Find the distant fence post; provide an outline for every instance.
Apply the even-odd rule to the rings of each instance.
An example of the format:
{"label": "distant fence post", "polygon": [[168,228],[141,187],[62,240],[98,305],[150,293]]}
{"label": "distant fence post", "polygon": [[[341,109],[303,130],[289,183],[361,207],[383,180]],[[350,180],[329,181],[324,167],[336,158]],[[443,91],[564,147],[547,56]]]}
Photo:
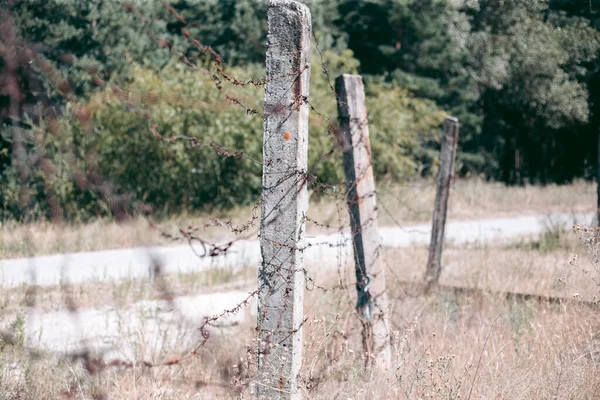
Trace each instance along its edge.
{"label": "distant fence post", "polygon": [[374,357],[375,365],[380,371],[389,369],[391,360],[390,337],[387,316],[389,310],[385,290],[385,271],[380,252],[381,242],[377,227],[377,211],[374,181],[364,89],[361,75],[344,74],[336,79],[335,88],[337,95],[339,119],[344,142],[343,162],[347,185],[347,200],[350,217],[355,263],[357,299],[357,309],[360,313],[363,324],[363,343],[366,352]]}
{"label": "distant fence post", "polygon": [[306,182],[308,138],[308,106],[306,99],[309,93],[310,65],[311,17],[307,6],[291,0],[270,0],[268,7],[268,31],[267,38],[263,164],[262,210],[260,239],[262,262],[258,278],[258,374],[255,389],[255,397],[273,399],[301,399],[297,380],[302,360],[302,333],[305,278],[301,249],[304,242],[304,224],[308,201]]}
{"label": "distant fence post", "polygon": [[459,122],[457,118],[446,116],[444,123],[444,128],[441,145],[439,164],[439,170],[437,178],[437,191],[435,199],[433,217],[431,239],[428,258],[426,276],[426,291],[429,292],[433,286],[437,285],[441,272],[441,259],[443,244],[448,202],[451,180],[454,174],[454,166],[456,155],[458,141],[459,127]]}

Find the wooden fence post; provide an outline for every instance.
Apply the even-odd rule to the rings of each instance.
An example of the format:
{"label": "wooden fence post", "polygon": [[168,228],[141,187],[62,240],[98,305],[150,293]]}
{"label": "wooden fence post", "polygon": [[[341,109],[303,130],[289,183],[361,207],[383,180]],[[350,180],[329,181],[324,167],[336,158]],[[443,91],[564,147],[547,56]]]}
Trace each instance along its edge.
{"label": "wooden fence post", "polygon": [[305,279],[302,252],[305,219],[308,202],[306,182],[308,138],[308,104],[310,68],[311,18],[308,8],[303,4],[290,0],[270,0],[268,7],[268,32],[267,37],[263,167],[262,208],[260,241],[262,262],[258,278],[258,375],[254,393],[259,398],[280,398],[293,399],[302,398],[297,381],[302,361],[302,334]]}
{"label": "wooden fence post", "polygon": [[433,286],[437,285],[441,272],[441,261],[448,202],[451,180],[454,174],[454,166],[458,142],[459,122],[457,118],[446,116],[444,123],[444,131],[442,137],[439,164],[439,171],[437,177],[437,189],[434,206],[431,239],[426,274],[426,292],[429,292]]}
{"label": "wooden fence post", "polygon": [[385,290],[385,270],[380,254],[381,241],[377,226],[377,211],[374,181],[364,89],[361,76],[344,74],[336,79],[335,86],[337,95],[339,119],[344,142],[343,162],[347,185],[347,201],[349,210],[355,262],[357,301],[357,309],[360,313],[363,324],[363,344],[366,352],[373,357],[376,368],[380,371],[389,369],[391,360],[390,337],[387,315],[389,310]]}

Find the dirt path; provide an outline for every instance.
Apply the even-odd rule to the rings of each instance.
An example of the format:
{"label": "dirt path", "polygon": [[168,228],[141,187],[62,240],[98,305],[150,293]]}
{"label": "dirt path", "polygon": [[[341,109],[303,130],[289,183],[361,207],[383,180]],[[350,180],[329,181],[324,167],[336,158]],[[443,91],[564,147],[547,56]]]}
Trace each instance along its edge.
{"label": "dirt path", "polygon": [[[27,345],[62,352],[89,348],[129,359],[138,359],[151,356],[162,349],[193,342],[198,339],[197,325],[206,317],[210,317],[235,306],[248,297],[248,292],[238,290],[226,292],[176,298],[173,303],[159,300],[138,302],[124,309],[111,308],[81,309],[74,314],[64,311],[46,313],[30,310],[26,318]],[[183,273],[212,268],[235,267],[260,263],[260,249],[257,241],[241,241],[234,244],[224,257],[198,258],[187,246],[131,249],[47,256],[28,259],[5,260],[0,263],[4,288],[29,283],[33,270],[37,284],[56,285],[64,278],[76,284],[92,280],[109,281],[114,279],[143,278],[152,274],[153,260],[159,260],[165,273]],[[487,219],[448,223],[446,238],[456,244],[504,239],[510,237],[539,234],[545,230],[550,217],[540,215],[535,217]],[[351,257],[350,236],[346,233],[307,237],[306,261],[319,260],[318,265],[324,265],[323,260],[335,260],[339,257]],[[384,246],[401,248],[417,244],[427,244],[429,240],[429,226],[423,225],[402,227],[385,227],[380,229]],[[553,226],[568,228],[575,222],[589,222],[591,215],[564,215],[552,215]],[[226,325],[255,314],[255,304],[251,303],[235,315],[223,319],[226,331]],[[139,354],[139,337],[144,339],[146,353]],[[11,321],[4,321],[4,327]]]}
{"label": "dirt path", "polygon": [[[151,277],[157,264],[161,266],[163,273],[186,273],[197,272],[213,268],[236,267],[260,263],[260,249],[258,240],[242,240],[234,243],[224,255],[213,257],[199,257],[186,245],[171,247],[151,247],[53,255],[30,258],[0,260],[0,287],[8,288],[33,283],[44,286],[58,285],[62,282],[77,283],[145,278]],[[574,222],[588,223],[592,219],[592,214],[555,214],[508,218],[482,219],[447,223],[446,240],[455,244],[501,239],[523,235],[535,235],[543,232],[550,220],[555,227],[570,228]],[[307,261],[318,260],[335,260],[342,254],[348,254],[351,250],[349,232],[331,234],[307,237],[305,255]],[[383,245],[390,247],[407,247],[413,244],[428,244],[430,237],[430,224],[421,224],[404,227],[384,227],[380,228]],[[196,252],[203,255],[203,249],[197,248]]]}

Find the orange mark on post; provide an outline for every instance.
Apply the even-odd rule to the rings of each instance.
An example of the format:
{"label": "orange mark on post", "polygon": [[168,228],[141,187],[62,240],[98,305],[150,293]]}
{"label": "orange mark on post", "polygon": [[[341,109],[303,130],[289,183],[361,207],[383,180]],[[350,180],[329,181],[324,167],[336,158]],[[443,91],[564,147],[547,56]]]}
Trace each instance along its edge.
{"label": "orange mark on post", "polygon": [[284,140],[289,141],[291,139],[292,135],[290,132],[284,132],[283,137]]}

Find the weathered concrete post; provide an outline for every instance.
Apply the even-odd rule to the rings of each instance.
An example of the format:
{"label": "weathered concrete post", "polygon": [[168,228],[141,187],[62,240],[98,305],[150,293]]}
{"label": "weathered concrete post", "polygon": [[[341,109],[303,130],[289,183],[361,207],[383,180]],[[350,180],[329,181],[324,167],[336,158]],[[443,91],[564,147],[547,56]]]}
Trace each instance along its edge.
{"label": "weathered concrete post", "polygon": [[385,280],[384,265],[380,256],[381,241],[377,226],[377,211],[374,181],[364,89],[361,76],[344,74],[336,79],[335,86],[337,95],[339,119],[344,142],[343,160],[347,186],[347,201],[349,210],[354,251],[357,295],[357,309],[360,313],[363,324],[363,343],[365,350],[373,359],[378,370],[388,370],[391,362],[390,337],[387,316],[389,310],[385,290]]}
{"label": "weathered concrete post", "polygon": [[304,238],[304,224],[308,201],[306,181],[308,138],[308,104],[310,68],[311,16],[307,7],[293,0],[270,0],[268,8],[268,28],[267,41],[263,164],[262,210],[260,240],[262,256],[262,265],[259,271],[258,316],[258,375],[255,390],[257,398],[282,398],[291,399],[302,398],[297,380],[302,361],[302,332],[305,277],[301,250]]}
{"label": "weathered concrete post", "polygon": [[441,272],[441,259],[448,202],[451,180],[454,174],[454,166],[458,142],[459,122],[455,117],[447,116],[444,122],[444,130],[441,143],[441,147],[439,163],[439,170],[437,178],[437,190],[434,207],[431,239],[426,274],[426,292],[430,291],[433,286],[437,285]]}

